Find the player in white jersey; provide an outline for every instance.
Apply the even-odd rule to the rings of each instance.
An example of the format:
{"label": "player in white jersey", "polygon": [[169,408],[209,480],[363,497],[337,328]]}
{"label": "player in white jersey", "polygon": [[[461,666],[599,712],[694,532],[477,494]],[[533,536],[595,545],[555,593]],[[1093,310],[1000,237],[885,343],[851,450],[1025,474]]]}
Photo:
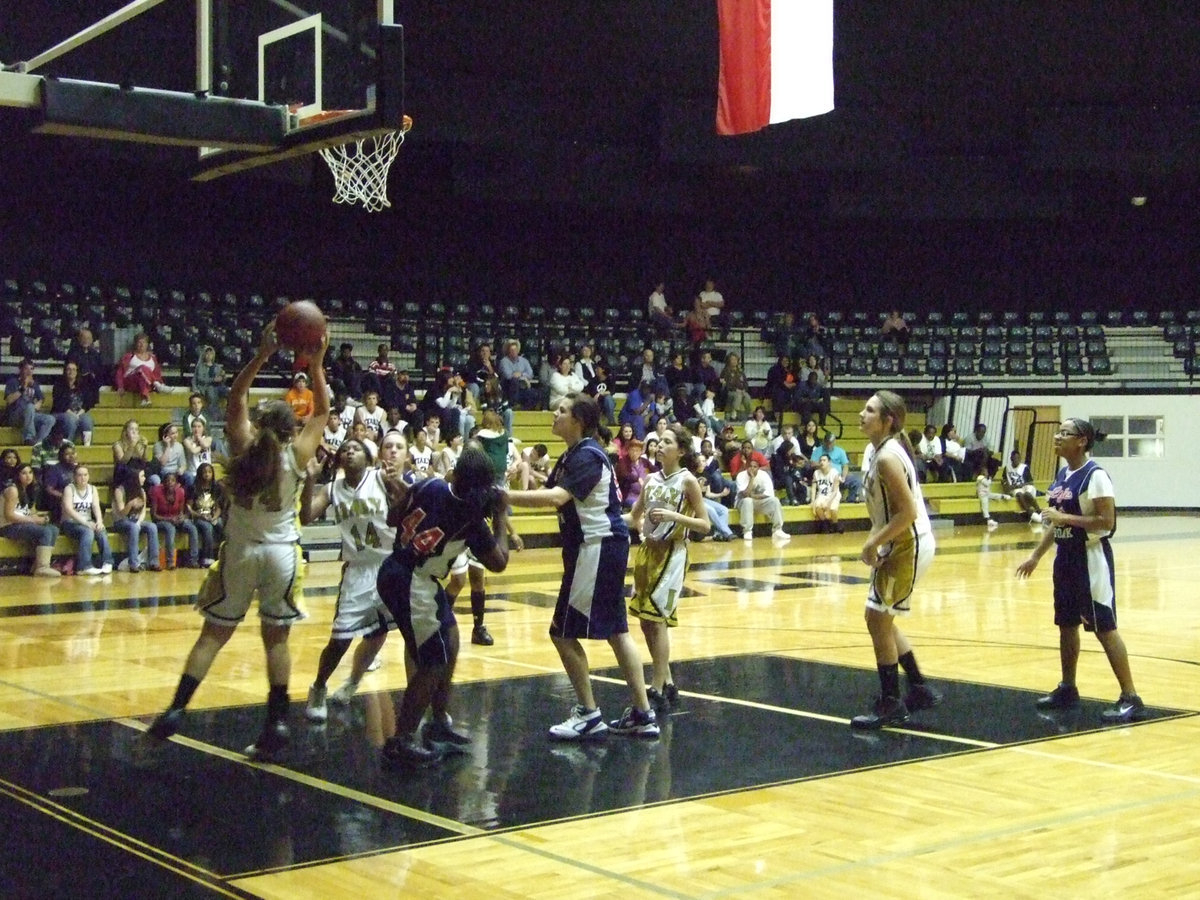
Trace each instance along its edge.
{"label": "player in white jersey", "polygon": [[414,434],[414,440],[408,449],[408,463],[407,470],[408,476],[405,480],[411,483],[424,480],[436,474],[433,464],[434,449],[432,445],[427,442],[427,431],[419,428]]}
{"label": "player in white jersey", "polygon": [[300,515],[303,525],[315,521],[331,509],[342,538],[343,570],[331,636],[321,654],[316,675],[308,693],[306,715],[311,721],[322,722],[327,718],[327,683],[356,636],[362,638],[355,655],[351,676],[338,699],[349,699],[372,661],[396,625],[375,588],[379,567],[391,552],[396,530],[387,525],[388,496],[384,486],[384,470],[373,467],[369,450],[359,441],[350,438],[341,445],[335,457],[335,467],[344,473],[319,492],[316,488],[316,475],[321,470],[315,460],[310,464],[301,499]]}
{"label": "player in white jersey", "polygon": [[[873,644],[882,691],[869,713],[852,718],[851,726],[860,729],[876,729],[905,722],[910,711],[929,708],[942,701],[941,694],[928,685],[920,671],[910,643],[897,626],[895,616],[908,613],[913,587],[932,561],[934,550],[932,529],[903,427],[907,409],[902,398],[889,391],[879,391],[868,400],[860,414],[860,428],[876,449],[863,486],[872,529],[862,551],[862,560],[873,570],[866,606],[866,622]],[[901,699],[898,672],[903,667],[908,683],[908,692]]]}
{"label": "player in white jersey", "polygon": [[281,348],[272,323],[265,330],[256,354],[234,380],[228,400],[225,434],[231,452],[227,480],[231,503],[218,562],[210,570],[197,595],[197,606],[204,618],[202,630],[187,659],[182,677],[168,709],[152,724],[140,746],[145,751],[153,750],[180,728],[186,706],[218,654],[247,613],[252,597],[257,594],[269,686],[266,723],[257,740],[244,751],[253,759],[267,761],[275,758],[288,742],[288,684],[291,666],[288,638],[291,625],[302,617],[296,602],[303,574],[297,506],[306,469],[317,449],[329,414],[329,400],[322,363],[328,342],[327,333],[320,348],[311,354],[309,368],[314,397],[314,413],[298,432],[295,413],[285,401],[272,401],[260,407],[252,424],[248,392],[260,368]]}
{"label": "player in white jersey", "polygon": [[631,527],[641,532],[643,539],[636,552],[633,569],[634,591],[628,611],[639,620],[652,659],[653,673],[647,688],[647,698],[660,709],[677,700],[678,692],[670,672],[670,644],[669,629],[677,624],[676,612],[688,563],[688,535],[691,530],[706,535],[712,528],[699,483],[691,471],[692,442],[690,434],[682,425],[667,426],[660,439],[657,454],[662,470],[650,474],[631,512]]}

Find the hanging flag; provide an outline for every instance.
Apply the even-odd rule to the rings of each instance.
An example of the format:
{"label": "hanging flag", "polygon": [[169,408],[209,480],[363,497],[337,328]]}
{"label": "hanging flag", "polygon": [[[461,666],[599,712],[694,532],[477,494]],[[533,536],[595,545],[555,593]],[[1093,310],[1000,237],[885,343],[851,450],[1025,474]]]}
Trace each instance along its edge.
{"label": "hanging flag", "polygon": [[717,0],[719,21],[720,59],[716,128],[719,135],[734,135],[757,131],[770,124],[823,114],[834,109],[833,63],[833,0]]}

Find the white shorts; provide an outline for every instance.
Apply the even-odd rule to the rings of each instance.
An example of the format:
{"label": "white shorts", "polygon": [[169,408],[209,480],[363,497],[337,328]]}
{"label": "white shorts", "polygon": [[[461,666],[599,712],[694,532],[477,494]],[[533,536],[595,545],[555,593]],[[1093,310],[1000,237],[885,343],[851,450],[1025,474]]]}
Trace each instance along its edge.
{"label": "white shorts", "polygon": [[473,568],[481,570],[485,570],[485,566],[476,559],[470,550],[465,550],[454,559],[448,574],[454,576],[461,576],[467,574],[469,568]]}
{"label": "white shorts", "polygon": [[383,630],[395,630],[397,626],[392,615],[383,602],[376,587],[378,569],[373,563],[368,565],[345,564],[343,571],[332,629],[332,638],[345,640],[371,635]]}
{"label": "white shorts", "polygon": [[872,573],[871,583],[866,603],[868,609],[898,615],[906,615],[910,610],[910,598],[917,582],[931,564],[935,551],[935,542],[932,534],[917,536],[905,535],[893,542],[889,553]]}
{"label": "white shorts", "polygon": [[273,625],[290,625],[307,617],[299,604],[305,567],[299,545],[292,543],[254,543],[243,546],[236,546],[227,541],[220,548],[217,562],[210,569],[198,593],[196,606],[205,619],[219,625],[235,626],[243,620],[257,591],[260,620]]}

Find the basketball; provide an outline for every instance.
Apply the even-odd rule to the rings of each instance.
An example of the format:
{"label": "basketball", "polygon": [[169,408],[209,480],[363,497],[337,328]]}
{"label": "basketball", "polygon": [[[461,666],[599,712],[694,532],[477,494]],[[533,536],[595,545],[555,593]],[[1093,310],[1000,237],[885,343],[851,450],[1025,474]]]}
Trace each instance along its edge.
{"label": "basketball", "polygon": [[282,345],[298,352],[313,351],[319,349],[327,327],[326,317],[312,301],[303,300],[290,303],[279,311],[275,319],[275,328],[277,337]]}

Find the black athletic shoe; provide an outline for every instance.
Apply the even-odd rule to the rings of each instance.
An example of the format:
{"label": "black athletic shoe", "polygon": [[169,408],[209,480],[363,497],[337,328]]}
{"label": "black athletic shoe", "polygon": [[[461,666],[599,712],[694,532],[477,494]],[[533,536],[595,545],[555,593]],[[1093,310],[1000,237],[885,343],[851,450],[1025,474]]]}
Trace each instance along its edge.
{"label": "black athletic shoe", "polygon": [[679,695],[679,691],[675,684],[669,683],[664,686],[663,695],[667,702],[673,706],[678,703]]}
{"label": "black athletic shoe", "polygon": [[424,768],[437,763],[441,758],[441,754],[435,750],[427,748],[415,742],[410,738],[400,738],[395,736],[387,739],[382,749],[382,757],[384,765],[389,767],[409,769]]}
{"label": "black athletic shoe", "polygon": [[1080,697],[1077,687],[1060,682],[1052,692],[1037,699],[1035,704],[1036,708],[1044,710],[1053,709],[1069,709],[1078,705]]}
{"label": "black athletic shoe", "polygon": [[889,726],[901,725],[908,720],[908,710],[904,703],[901,699],[893,697],[878,697],[874,703],[871,712],[853,717],[851,721],[851,727],[860,730],[875,730]]}
{"label": "black athletic shoe", "polygon": [[185,713],[184,709],[171,708],[164,712],[155,720],[145,734],[159,743],[164,742],[178,731],[181,726]]}
{"label": "black athletic shoe", "polygon": [[463,754],[469,753],[472,742],[470,738],[454,731],[451,726],[441,721],[430,721],[422,728],[422,736],[425,747],[434,751],[440,755]]}
{"label": "black athletic shoe", "polygon": [[911,712],[933,708],[943,701],[944,695],[927,684],[911,684],[904,698],[905,707]]}
{"label": "black athletic shoe", "polygon": [[184,709],[168,709],[155,720],[148,730],[137,736],[131,747],[131,761],[136,768],[150,768],[156,764],[161,751],[167,740],[179,730],[184,717]]}
{"label": "black athletic shoe", "polygon": [[253,761],[267,763],[274,762],[290,742],[290,732],[286,723],[282,719],[267,723],[254,743],[249,746],[242,752]]}
{"label": "black athletic shoe", "polygon": [[664,694],[659,692],[655,687],[647,687],[646,691],[648,700],[652,708],[659,710],[667,708],[668,702]]}
{"label": "black athletic shoe", "polygon": [[494,639],[484,624],[475,625],[472,631],[471,642],[476,645],[491,646],[494,644]]}
{"label": "black athletic shoe", "polygon": [[1123,724],[1143,718],[1146,712],[1144,703],[1137,694],[1127,696],[1123,694],[1111,708],[1104,710],[1101,715],[1102,722],[1106,724]]}

